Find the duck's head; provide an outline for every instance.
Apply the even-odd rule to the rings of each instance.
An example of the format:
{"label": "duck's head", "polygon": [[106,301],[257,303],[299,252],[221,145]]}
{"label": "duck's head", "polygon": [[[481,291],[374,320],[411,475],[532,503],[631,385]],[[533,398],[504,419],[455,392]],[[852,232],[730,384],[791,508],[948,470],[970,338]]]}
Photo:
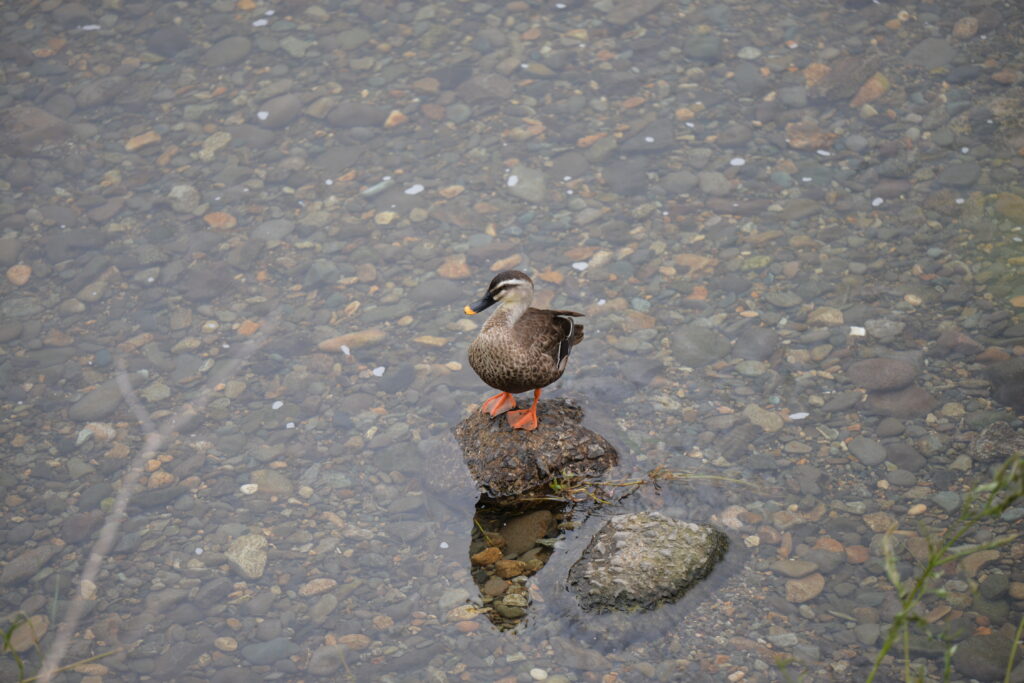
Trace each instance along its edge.
{"label": "duck's head", "polygon": [[534,288],[531,278],[521,271],[509,270],[497,274],[492,280],[484,296],[476,302],[464,308],[464,312],[470,315],[478,313],[497,303],[506,304],[514,304],[519,303],[529,305],[533,298]]}

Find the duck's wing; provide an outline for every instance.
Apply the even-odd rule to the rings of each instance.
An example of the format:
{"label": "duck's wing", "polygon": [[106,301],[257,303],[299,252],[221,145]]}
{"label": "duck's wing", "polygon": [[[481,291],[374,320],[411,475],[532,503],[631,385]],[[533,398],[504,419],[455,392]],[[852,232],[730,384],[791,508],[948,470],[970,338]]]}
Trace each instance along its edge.
{"label": "duck's wing", "polygon": [[516,324],[516,333],[525,345],[529,347],[531,355],[539,355],[550,358],[554,370],[561,374],[565,367],[572,346],[583,340],[583,326],[576,323],[574,318],[584,316],[580,313],[566,310],[550,310],[529,308]]}

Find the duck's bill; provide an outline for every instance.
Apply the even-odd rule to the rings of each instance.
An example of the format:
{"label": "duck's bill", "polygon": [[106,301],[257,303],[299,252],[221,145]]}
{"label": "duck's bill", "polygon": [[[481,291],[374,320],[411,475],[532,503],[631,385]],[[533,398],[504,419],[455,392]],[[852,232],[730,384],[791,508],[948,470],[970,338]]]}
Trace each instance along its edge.
{"label": "duck's bill", "polygon": [[496,303],[496,299],[488,294],[476,302],[472,304],[465,306],[464,309],[465,314],[470,315],[476,314]]}

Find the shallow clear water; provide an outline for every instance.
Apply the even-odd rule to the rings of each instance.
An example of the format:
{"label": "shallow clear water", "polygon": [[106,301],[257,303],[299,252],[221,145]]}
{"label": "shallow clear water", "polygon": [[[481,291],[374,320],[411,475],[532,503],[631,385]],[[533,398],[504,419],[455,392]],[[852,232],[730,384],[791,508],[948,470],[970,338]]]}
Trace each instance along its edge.
{"label": "shallow clear water", "polygon": [[[603,680],[860,680],[866,677],[899,603],[884,570],[882,536],[898,525],[898,570],[907,578],[920,564],[922,543],[951,525],[966,492],[999,464],[971,446],[984,426],[1002,420],[1021,433],[1014,411],[993,399],[985,364],[1023,354],[1022,8],[1011,2],[465,2],[360,2],[64,3],[2,3],[0,186],[0,377],[3,515],[0,555],[3,613],[30,617],[47,652],[130,464],[146,447],[140,416],[181,426],[137,463],[143,473],[62,662],[115,652],[61,676],[68,680]],[[631,480],[658,467],[697,476],[643,486],[615,505],[580,507],[539,573],[512,581],[528,596],[527,619],[509,632],[494,627],[470,565],[475,495],[451,432],[491,392],[470,370],[464,353],[482,321],[462,314],[498,270],[527,270],[537,283],[537,306],[584,311],[585,339],[545,398],[569,397],[621,454],[609,480]],[[604,516],[648,509],[724,528],[733,544],[721,567],[680,602],[651,614],[597,618],[582,613],[564,586],[565,572]],[[944,570],[921,610],[959,646],[952,680],[984,679],[1005,667],[1009,636],[1024,611],[1020,541]],[[965,537],[980,543],[1021,527],[1017,506]],[[941,671],[942,644],[915,645],[912,657],[930,681]],[[138,399],[115,384],[119,359]],[[850,368],[873,358],[896,358],[894,366]],[[41,659],[28,641],[22,655],[33,672]],[[253,545],[238,567],[238,538]],[[18,676],[9,654],[0,677]]]}

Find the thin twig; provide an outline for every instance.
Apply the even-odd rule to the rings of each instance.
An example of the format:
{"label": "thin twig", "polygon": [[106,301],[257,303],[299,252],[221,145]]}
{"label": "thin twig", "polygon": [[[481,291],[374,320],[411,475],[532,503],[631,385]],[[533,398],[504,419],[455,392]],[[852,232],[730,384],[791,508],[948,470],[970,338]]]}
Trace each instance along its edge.
{"label": "thin twig", "polygon": [[[96,581],[103,562],[116,541],[121,523],[125,519],[128,505],[137,488],[145,463],[155,455],[169,438],[203,410],[211,398],[216,382],[210,382],[199,391],[194,401],[186,404],[158,428],[132,388],[124,360],[118,357],[116,381],[125,400],[136,418],[145,430],[144,448],[132,458],[128,470],[122,478],[120,489],[82,571],[78,585],[66,614],[59,626],[52,646],[44,659],[37,678],[42,683],[49,683],[54,675],[61,670],[60,665],[83,614],[88,600],[96,589]],[[221,377],[232,377],[266,340],[277,324],[279,317],[276,311],[269,316],[261,331],[242,344],[237,356],[227,361]]]}

